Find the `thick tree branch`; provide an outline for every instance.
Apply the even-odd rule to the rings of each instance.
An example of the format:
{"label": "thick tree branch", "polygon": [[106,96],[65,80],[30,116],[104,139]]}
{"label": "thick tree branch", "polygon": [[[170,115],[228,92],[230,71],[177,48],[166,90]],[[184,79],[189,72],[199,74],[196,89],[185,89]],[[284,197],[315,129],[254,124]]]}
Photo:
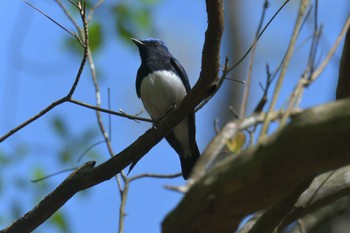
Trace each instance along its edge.
{"label": "thick tree branch", "polygon": [[[314,180],[308,189],[301,195],[293,209],[286,217],[279,227],[279,232],[283,230],[287,226],[298,219],[303,218],[307,221],[309,221],[307,217],[304,217],[309,214],[323,215],[322,209],[325,208],[329,210],[333,208],[338,208],[332,212],[339,212],[338,206],[334,204],[337,200],[350,194],[350,184],[349,182],[350,166],[346,166],[335,171],[328,172],[317,177]],[[327,216],[330,217],[329,213]]]}
{"label": "thick tree branch", "polygon": [[250,233],[269,233],[274,232],[275,227],[280,223],[292,208],[298,199],[301,194],[310,184],[312,180],[308,178],[308,180],[302,182],[283,196],[269,207],[261,216],[256,222],[249,232]]}
{"label": "thick tree branch", "polygon": [[[296,226],[293,232],[307,232],[323,222],[327,218],[329,218],[348,208],[350,189],[349,177],[350,171],[350,166],[346,166],[323,174],[315,178],[308,189],[301,195],[291,211],[285,216],[283,220],[276,229],[276,232],[282,232],[290,224],[295,221],[298,221],[298,226]],[[261,217],[263,212],[261,211],[253,217],[240,229],[239,233],[247,233],[252,227]],[[305,231],[301,231],[302,228]]]}
{"label": "thick tree branch", "polygon": [[344,197],[320,209],[313,213],[309,214],[298,220],[297,225],[288,233],[306,233],[311,232],[316,228],[324,223],[329,219],[339,214],[340,214],[348,209],[350,201],[350,197]]}
{"label": "thick tree branch", "polygon": [[219,163],[201,179],[193,185],[179,204],[165,219],[162,226],[164,233],[180,232],[184,233],[191,232],[233,232],[244,217],[251,213],[268,207],[286,193],[297,187],[301,180],[305,181],[323,172],[341,167],[350,163],[350,148],[348,144],[348,136],[350,132],[350,100],[345,100],[313,108],[296,115],[289,124],[264,140],[258,145],[247,150],[237,157],[228,158]]}
{"label": "thick tree branch", "polygon": [[205,36],[205,40],[202,57],[202,69],[200,74],[200,78],[192,90],[180,104],[178,108],[172,112],[155,126],[149,130],[128,147],[107,161],[96,167],[93,167],[94,163],[89,163],[80,168],[70,176],[50,194],[46,197],[31,211],[8,227],[0,232],[1,233],[16,232],[20,229],[26,229],[30,232],[45,221],[79,191],[89,188],[111,178],[133,162],[141,158],[193,109],[202,101],[211,94],[213,87],[217,80],[220,66],[219,60],[220,56],[220,46],[224,23],[223,8],[223,0],[207,0],[208,26]]}

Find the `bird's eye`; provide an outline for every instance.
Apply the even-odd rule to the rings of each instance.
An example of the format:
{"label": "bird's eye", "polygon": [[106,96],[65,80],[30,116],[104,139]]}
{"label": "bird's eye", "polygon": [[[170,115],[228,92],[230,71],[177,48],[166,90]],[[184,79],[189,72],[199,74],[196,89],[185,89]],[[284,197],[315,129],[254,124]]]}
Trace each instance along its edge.
{"label": "bird's eye", "polygon": [[159,45],[155,42],[153,43],[152,44],[153,47],[157,47]]}

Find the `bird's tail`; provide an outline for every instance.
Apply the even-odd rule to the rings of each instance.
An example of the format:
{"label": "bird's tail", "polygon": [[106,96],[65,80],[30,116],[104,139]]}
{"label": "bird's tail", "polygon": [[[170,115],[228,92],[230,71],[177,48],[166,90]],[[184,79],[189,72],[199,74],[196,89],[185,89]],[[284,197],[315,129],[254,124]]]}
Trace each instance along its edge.
{"label": "bird's tail", "polygon": [[193,154],[190,156],[185,156],[187,157],[181,156],[180,157],[181,165],[183,178],[186,180],[188,179],[190,175],[195,164],[200,157],[200,153],[198,149],[197,145],[195,145],[195,149]]}

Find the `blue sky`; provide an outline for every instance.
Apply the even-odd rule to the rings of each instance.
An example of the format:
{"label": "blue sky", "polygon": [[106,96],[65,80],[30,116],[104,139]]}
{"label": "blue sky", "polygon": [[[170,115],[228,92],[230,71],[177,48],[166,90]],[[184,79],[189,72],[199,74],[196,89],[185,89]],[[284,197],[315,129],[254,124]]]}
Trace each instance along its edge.
{"label": "blue sky", "polygon": [[[32,116],[51,103],[66,94],[75,77],[81,58],[69,51],[62,40],[68,35],[47,19],[21,1],[5,1],[0,11],[0,17],[3,21],[0,48],[0,120],[0,135]],[[56,156],[62,145],[50,126],[53,118],[58,115],[64,117],[73,135],[78,137],[84,129],[96,126],[96,119],[93,111],[69,103],[65,103],[0,144],[0,152],[8,154],[15,153],[14,146],[20,143],[32,145],[28,155],[17,160],[14,166],[2,168],[0,172],[1,182],[6,182],[6,189],[0,196],[0,213],[6,213],[10,207],[7,203],[12,198],[19,199],[24,211],[28,211],[42,196],[37,195],[34,199],[11,185],[11,177],[20,175],[34,194],[37,184],[30,183],[33,173],[32,167],[43,167],[48,174],[67,168],[58,162]],[[184,1],[168,0],[161,1],[152,8],[154,26],[157,35],[140,34],[141,39],[149,37],[157,37],[165,41],[173,55],[183,64],[189,76],[192,86],[196,81],[200,71],[201,51],[207,22],[204,1]],[[115,36],[115,32],[106,27],[103,32],[105,37],[105,47],[94,56],[100,80],[103,107],[107,107],[107,87],[111,88],[112,110],[122,109],[126,112],[132,114],[139,112],[143,107],[135,92],[135,78],[140,61],[137,49],[131,45],[126,44]],[[164,189],[163,185],[177,185],[185,183],[181,178],[169,180],[145,179],[132,183],[126,209],[128,214],[125,220],[125,232],[159,232],[161,220],[181,200],[181,195]],[[119,196],[116,181],[112,179],[93,188],[87,194],[78,194],[61,209],[68,217],[72,232],[116,232],[118,226]],[[257,55],[252,86],[252,100],[249,109],[253,108],[261,93],[258,82],[264,82],[266,61],[273,67],[277,65],[287,47],[296,13],[297,1],[291,1],[263,36],[257,50]],[[329,1],[320,1],[319,22],[324,24],[323,36],[320,43],[319,56],[321,61],[335,40],[350,11],[348,0]],[[177,155],[166,142],[162,141],[149,152],[137,165],[130,175],[134,175],[147,172],[169,174],[181,171]],[[333,100],[340,55],[340,48],[324,74],[306,91],[301,106],[308,107]],[[222,92],[197,114],[197,141],[201,152],[214,135],[213,124],[214,119],[223,119],[221,110],[216,107],[230,96],[226,92],[233,83],[227,82]],[[151,126],[147,123],[140,123],[112,116],[113,148],[116,153],[120,151],[131,143]],[[245,40],[246,49],[253,40],[261,9],[261,0],[242,1],[239,18],[242,22],[239,33]],[[292,60],[278,106],[283,106],[292,89],[303,71],[308,51],[307,44],[296,52]],[[88,69],[85,70],[73,98],[95,104],[93,87]],[[69,29],[74,30],[54,1],[31,1]],[[100,163],[109,158],[105,145],[100,145],[94,150],[102,155],[97,162]],[[311,34],[312,24],[308,23],[301,34],[298,45]],[[271,17],[282,2],[276,0],[271,2],[267,17]],[[52,186],[49,191],[59,184],[68,174],[63,174],[50,179]],[[233,53],[224,49],[229,41],[226,31],[223,45],[222,58]],[[103,6],[95,12],[98,17],[108,17],[108,10]],[[57,232],[44,223],[37,232]],[[0,229],[15,219],[9,217],[0,220]],[[103,115],[104,122],[107,123],[107,115]],[[230,14],[229,8],[225,14]],[[87,148],[81,148],[81,152]]]}

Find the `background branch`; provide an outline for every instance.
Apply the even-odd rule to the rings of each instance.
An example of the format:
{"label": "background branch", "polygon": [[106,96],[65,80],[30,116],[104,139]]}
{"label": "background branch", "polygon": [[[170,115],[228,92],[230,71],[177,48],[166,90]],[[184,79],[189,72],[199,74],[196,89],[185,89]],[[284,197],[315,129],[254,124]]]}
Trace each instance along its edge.
{"label": "background branch", "polygon": [[289,63],[291,58],[293,54],[295,44],[298,37],[303,20],[302,20],[306,9],[309,2],[308,0],[302,0],[299,7],[299,11],[297,17],[294,27],[291,40],[289,44],[285,58],[283,62],[280,74],[278,78],[277,82],[269,108],[267,115],[262,128],[260,136],[263,136],[267,133],[271,119],[270,120],[270,115],[269,113],[273,111],[275,107],[277,100],[283,84],[284,78],[286,74]]}

